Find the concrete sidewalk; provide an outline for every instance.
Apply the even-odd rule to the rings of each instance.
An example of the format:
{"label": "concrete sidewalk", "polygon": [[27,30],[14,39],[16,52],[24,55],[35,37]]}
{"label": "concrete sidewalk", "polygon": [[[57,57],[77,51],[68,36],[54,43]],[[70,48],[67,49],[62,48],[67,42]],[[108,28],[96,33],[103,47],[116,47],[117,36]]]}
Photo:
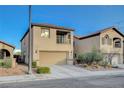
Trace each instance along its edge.
{"label": "concrete sidewalk", "polygon": [[0,83],[5,83],[18,82],[30,81],[37,80],[37,77],[34,75],[19,75],[15,76],[4,76],[0,77]]}

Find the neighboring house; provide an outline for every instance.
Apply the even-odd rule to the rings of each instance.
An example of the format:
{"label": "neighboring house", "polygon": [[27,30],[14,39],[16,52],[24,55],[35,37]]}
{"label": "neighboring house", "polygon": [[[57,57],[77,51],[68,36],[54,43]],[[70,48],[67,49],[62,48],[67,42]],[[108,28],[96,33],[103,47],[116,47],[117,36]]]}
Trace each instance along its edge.
{"label": "neighboring house", "polygon": [[78,37],[74,36],[74,55],[76,56],[77,54],[88,53],[86,52],[91,52],[93,48],[97,48],[96,49],[101,51],[104,55],[104,60],[106,60],[107,61],[111,56],[112,60],[112,64],[123,64],[124,48],[123,44],[124,36],[119,30],[118,32],[118,29],[114,27],[109,27],[111,28],[107,28],[92,34],[86,36],[80,37]]}
{"label": "neighboring house", "polygon": [[8,58],[12,58],[13,60],[13,52],[15,48],[15,47],[9,44],[2,41],[0,41],[0,59]]}
{"label": "neighboring house", "polygon": [[[33,61],[36,61],[38,66],[48,65],[57,64],[72,64],[73,62],[73,32],[74,30],[69,28],[58,26],[47,24],[31,24],[32,39],[32,43]],[[27,65],[29,61],[29,43],[29,29],[24,35],[21,40],[21,45],[22,57]]]}

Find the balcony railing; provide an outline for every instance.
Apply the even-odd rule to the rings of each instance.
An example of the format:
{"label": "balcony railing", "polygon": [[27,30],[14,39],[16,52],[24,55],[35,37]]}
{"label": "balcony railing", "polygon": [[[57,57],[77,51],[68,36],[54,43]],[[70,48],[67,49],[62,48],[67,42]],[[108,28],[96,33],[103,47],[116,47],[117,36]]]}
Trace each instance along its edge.
{"label": "balcony railing", "polygon": [[57,38],[57,43],[60,44],[71,44],[71,40],[69,39],[61,38]]}

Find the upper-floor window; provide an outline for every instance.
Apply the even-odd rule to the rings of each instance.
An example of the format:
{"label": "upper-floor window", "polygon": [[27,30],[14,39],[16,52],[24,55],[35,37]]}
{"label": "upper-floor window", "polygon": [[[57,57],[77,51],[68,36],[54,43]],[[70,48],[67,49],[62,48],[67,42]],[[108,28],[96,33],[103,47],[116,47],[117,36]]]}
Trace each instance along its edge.
{"label": "upper-floor window", "polygon": [[113,38],[114,46],[116,48],[121,48],[121,39],[119,38]]}
{"label": "upper-floor window", "polygon": [[62,44],[70,44],[71,42],[71,36],[70,32],[61,31],[57,31],[56,34],[56,38],[57,36],[56,41],[57,43]]}
{"label": "upper-floor window", "polygon": [[48,29],[41,29],[41,37],[49,38],[50,36],[50,30]]}
{"label": "upper-floor window", "polygon": [[112,40],[108,35],[104,35],[106,36],[102,37],[102,44],[105,45],[103,44],[107,45],[111,45],[112,44]]}
{"label": "upper-floor window", "polygon": [[57,43],[65,43],[65,35],[57,35]]}

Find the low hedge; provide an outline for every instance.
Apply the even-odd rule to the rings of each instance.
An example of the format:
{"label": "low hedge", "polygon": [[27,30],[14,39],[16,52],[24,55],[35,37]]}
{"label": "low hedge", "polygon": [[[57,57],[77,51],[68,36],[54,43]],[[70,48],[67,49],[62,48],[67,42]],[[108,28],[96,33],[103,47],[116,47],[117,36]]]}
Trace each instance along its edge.
{"label": "low hedge", "polygon": [[50,73],[50,68],[48,67],[38,67],[37,70],[38,75],[39,74],[43,74]]}
{"label": "low hedge", "polygon": [[2,67],[3,66],[3,62],[0,62],[0,67]]}
{"label": "low hedge", "polygon": [[11,68],[12,66],[12,60],[10,59],[2,60],[4,59],[0,60],[0,67],[7,68]]}
{"label": "low hedge", "polygon": [[4,68],[11,68],[12,66],[12,62],[4,62],[3,65]]}
{"label": "low hedge", "polygon": [[4,66],[3,65],[3,61],[4,60],[0,59],[0,67]]}
{"label": "low hedge", "polygon": [[36,68],[37,66],[37,62],[33,61],[35,62],[32,62],[32,68]]}

